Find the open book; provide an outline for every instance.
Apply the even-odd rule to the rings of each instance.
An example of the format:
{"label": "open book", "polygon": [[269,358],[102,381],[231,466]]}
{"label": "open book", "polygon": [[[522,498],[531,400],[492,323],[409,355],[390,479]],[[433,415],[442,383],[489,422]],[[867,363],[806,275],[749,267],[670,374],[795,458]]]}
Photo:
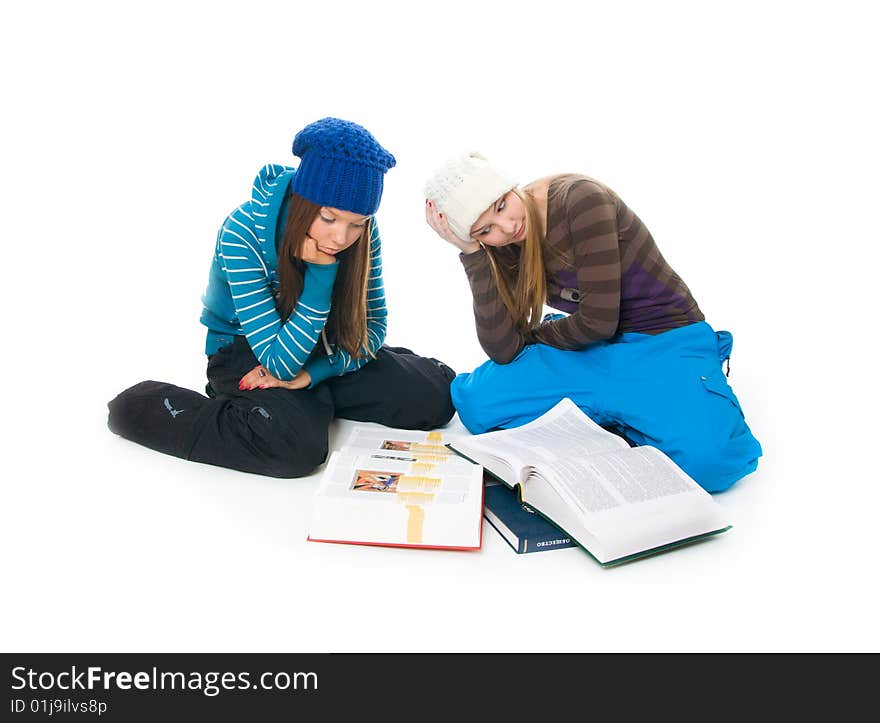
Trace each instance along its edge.
{"label": "open book", "polygon": [[567,533],[602,565],[612,565],[728,530],[721,506],[661,451],[649,446],[631,447],[621,438],[599,427],[567,397],[539,418],[519,428],[496,431],[454,440],[447,446],[480,465],[509,487],[516,488],[521,499]]}
{"label": "open book", "polygon": [[441,432],[418,432],[368,425],[357,425],[340,448],[334,451],[327,463],[314,497],[308,539],[314,541],[397,546],[462,549],[477,549],[481,544],[483,493],[481,468],[459,457],[447,448]]}

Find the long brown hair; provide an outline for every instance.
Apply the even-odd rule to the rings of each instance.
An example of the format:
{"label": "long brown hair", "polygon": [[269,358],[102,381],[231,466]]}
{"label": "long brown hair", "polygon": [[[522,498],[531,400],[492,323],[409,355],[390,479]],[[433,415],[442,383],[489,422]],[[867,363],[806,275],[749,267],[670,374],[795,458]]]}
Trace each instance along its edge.
{"label": "long brown hair", "polygon": [[[331,307],[325,330],[328,341],[339,346],[355,358],[363,357],[367,342],[366,305],[367,285],[370,269],[370,245],[371,221],[368,221],[358,240],[348,248],[336,255],[339,265],[331,297]],[[303,290],[305,265],[300,257],[305,237],[322,207],[296,194],[291,194],[287,219],[278,256],[278,275],[280,284],[276,307],[283,322],[289,318]]]}
{"label": "long brown hair", "polygon": [[489,246],[484,247],[489,258],[491,271],[503,302],[507,308],[518,330],[522,333],[540,324],[546,296],[546,282],[543,249],[544,229],[535,199],[529,192],[515,188],[511,190],[522,200],[526,216],[526,232],[524,241],[518,251],[502,246],[499,250]]}

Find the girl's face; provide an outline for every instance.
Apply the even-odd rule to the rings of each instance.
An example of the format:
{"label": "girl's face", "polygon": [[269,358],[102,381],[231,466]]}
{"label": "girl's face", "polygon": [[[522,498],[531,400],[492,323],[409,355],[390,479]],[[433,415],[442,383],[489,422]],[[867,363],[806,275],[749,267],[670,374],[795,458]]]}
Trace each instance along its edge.
{"label": "girl's face", "polygon": [[525,210],[522,200],[513,191],[509,191],[498,199],[485,211],[481,214],[470,230],[471,238],[487,246],[499,247],[520,242],[525,238]]}
{"label": "girl's face", "polygon": [[308,234],[315,242],[319,250],[327,254],[334,256],[353,245],[362,234],[370,217],[330,207],[322,207],[309,228]]}

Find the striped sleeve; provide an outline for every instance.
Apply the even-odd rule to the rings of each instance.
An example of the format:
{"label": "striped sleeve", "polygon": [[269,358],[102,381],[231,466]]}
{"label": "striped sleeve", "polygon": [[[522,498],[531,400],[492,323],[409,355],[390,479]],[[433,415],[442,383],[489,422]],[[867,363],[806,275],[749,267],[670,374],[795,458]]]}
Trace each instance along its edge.
{"label": "striped sleeve", "polygon": [[592,343],[612,337],[617,331],[620,315],[621,291],[621,266],[616,203],[606,189],[587,179],[573,184],[563,204],[564,219],[559,221],[568,225],[568,236],[571,240],[580,298],[577,310],[567,317],[543,324],[527,334],[527,343],[541,343],[561,349],[580,349]]}
{"label": "striped sleeve", "polygon": [[361,368],[372,359],[384,343],[387,329],[387,310],[382,271],[381,242],[378,227],[373,219],[370,224],[370,264],[367,283],[366,304],[367,341],[360,358],[354,358],[344,350],[338,350],[333,356],[319,356],[312,359],[305,367],[310,374],[312,387],[330,377],[343,375]]}
{"label": "striped sleeve", "polygon": [[306,263],[303,291],[288,320],[283,323],[276,309],[269,279],[269,272],[258,250],[258,242],[249,204],[245,204],[230,215],[221,229],[219,255],[229,286],[238,321],[245,337],[258,360],[274,375],[281,380],[291,381],[304,364],[316,344],[329,314],[331,294],[338,264],[323,265]]}
{"label": "striped sleeve", "polygon": [[472,253],[459,255],[472,292],[474,317],[477,335],[481,346],[489,358],[497,363],[506,364],[513,360],[526,343],[524,337],[517,329],[497,287],[491,268],[489,257],[483,248]]}

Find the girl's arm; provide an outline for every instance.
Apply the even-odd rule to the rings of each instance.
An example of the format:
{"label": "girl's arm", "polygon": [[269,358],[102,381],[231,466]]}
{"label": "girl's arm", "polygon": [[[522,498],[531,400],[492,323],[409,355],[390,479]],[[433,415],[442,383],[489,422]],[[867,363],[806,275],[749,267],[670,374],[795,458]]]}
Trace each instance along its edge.
{"label": "girl's arm", "polygon": [[425,214],[427,223],[440,237],[462,251],[459,257],[464,268],[472,291],[474,315],[478,340],[488,356],[497,363],[508,363],[518,354],[526,342],[517,329],[499,293],[493,277],[488,255],[479,243],[471,239],[465,240],[458,238],[450,229],[447,221],[430,200],[426,200]]}
{"label": "girl's arm", "polygon": [[459,257],[465,271],[472,292],[474,319],[479,343],[490,359],[500,364],[509,363],[517,356],[527,342],[526,338],[517,328],[502,298],[492,273],[489,257],[486,251],[482,248],[472,253],[462,253]]}
{"label": "girl's arm", "polygon": [[230,289],[237,316],[245,337],[258,360],[277,378],[286,381],[292,380],[304,365],[318,341],[329,314],[331,294],[339,263],[328,264],[305,263],[303,291],[287,321],[283,323],[276,309],[269,279],[269,272],[260,252],[257,237],[253,229],[254,220],[249,211],[249,204],[245,204],[228,217],[221,230],[218,242],[220,256]]}
{"label": "girl's arm", "polygon": [[[523,333],[516,327],[498,291],[486,252],[463,253],[460,257],[472,290],[477,334],[482,348],[493,361],[504,364],[513,360],[526,344],[540,343],[566,350],[582,349],[592,343],[612,337],[616,332],[619,320],[621,278],[616,208],[613,198],[599,185],[586,179],[573,186],[564,202],[563,208],[573,249],[580,299],[577,311],[569,316],[548,322]],[[507,249],[500,249],[497,256],[501,259]]]}
{"label": "girl's arm", "polygon": [[382,273],[381,242],[377,224],[374,218],[370,224],[370,266],[367,282],[366,307],[367,341],[362,350],[363,354],[358,358],[353,358],[347,351],[339,349],[332,357],[322,355],[312,359],[304,366],[311,378],[309,387],[313,387],[325,379],[335,376],[340,376],[358,369],[370,362],[384,343],[387,329],[387,310]]}

